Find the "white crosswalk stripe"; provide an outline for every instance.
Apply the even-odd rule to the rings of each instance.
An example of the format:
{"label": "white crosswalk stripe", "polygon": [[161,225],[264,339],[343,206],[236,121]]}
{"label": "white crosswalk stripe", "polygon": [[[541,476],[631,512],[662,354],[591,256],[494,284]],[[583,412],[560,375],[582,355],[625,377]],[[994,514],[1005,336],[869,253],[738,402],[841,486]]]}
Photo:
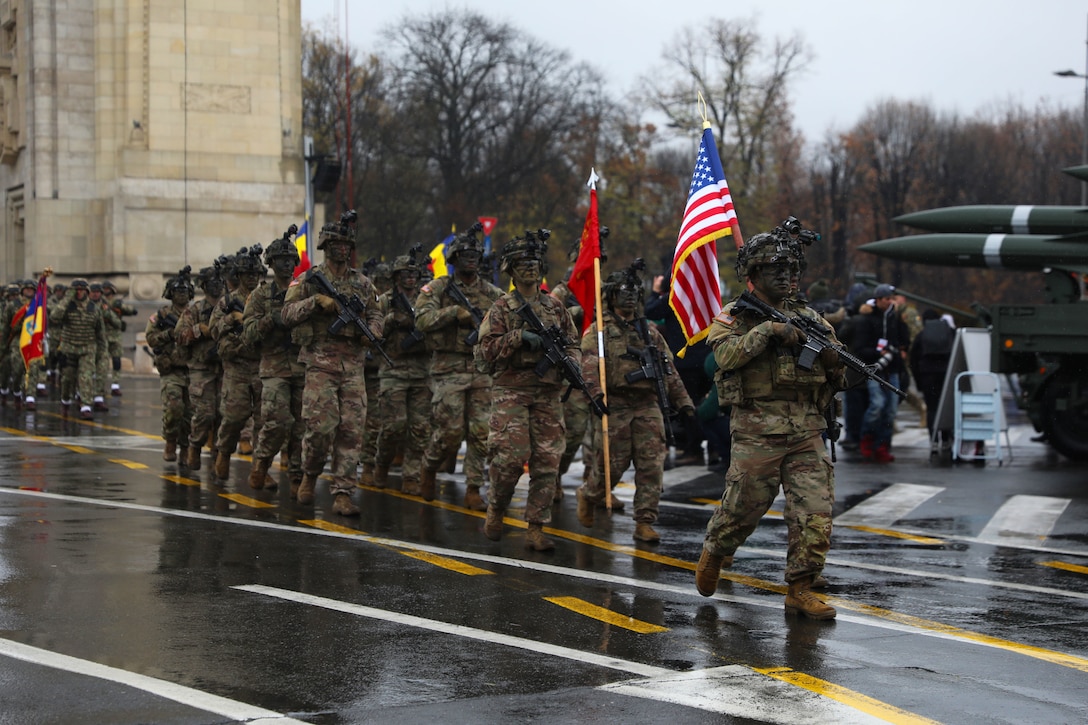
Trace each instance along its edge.
{"label": "white crosswalk stripe", "polygon": [[1037,544],[1048,536],[1071,500],[1062,498],[1025,495],[1015,495],[1002,505],[978,536],[979,540],[992,543],[1009,544],[1019,543],[1030,544]]}
{"label": "white crosswalk stripe", "polygon": [[943,491],[943,487],[904,483],[895,483],[835,518],[834,523],[840,525],[863,525],[881,527],[886,527],[907,516],[919,506]]}

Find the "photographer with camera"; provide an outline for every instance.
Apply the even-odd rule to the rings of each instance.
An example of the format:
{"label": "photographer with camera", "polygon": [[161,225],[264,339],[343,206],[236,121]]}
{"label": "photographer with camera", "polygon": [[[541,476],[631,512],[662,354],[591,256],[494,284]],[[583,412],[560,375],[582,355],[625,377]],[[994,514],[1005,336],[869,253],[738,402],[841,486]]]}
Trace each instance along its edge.
{"label": "photographer with camera", "polygon": [[[893,299],[896,289],[887,283],[876,286],[873,299],[861,306],[856,323],[851,349],[865,363],[876,365],[881,378],[898,387],[910,339],[909,330],[898,314]],[[869,402],[863,418],[859,449],[864,459],[882,463],[895,461],[890,448],[898,401],[897,396],[870,379],[867,383]]]}

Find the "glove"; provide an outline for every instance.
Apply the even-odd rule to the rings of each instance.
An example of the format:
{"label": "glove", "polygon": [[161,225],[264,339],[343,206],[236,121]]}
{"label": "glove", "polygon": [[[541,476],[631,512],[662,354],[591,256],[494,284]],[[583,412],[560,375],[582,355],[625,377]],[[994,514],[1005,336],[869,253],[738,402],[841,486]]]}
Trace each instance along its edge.
{"label": "glove", "polygon": [[609,414],[609,410],[604,401],[604,395],[602,394],[595,397],[591,402],[591,406],[593,411],[599,418],[603,418],[604,416]]}
{"label": "glove", "polygon": [[522,330],[522,343],[531,351],[539,351],[543,345],[543,340],[539,334],[529,330]]}
{"label": "glove", "polygon": [[208,325],[201,322],[198,326],[201,336],[210,337],[210,329]]}
{"label": "glove", "polygon": [[778,322],[772,322],[772,331],[775,337],[785,346],[793,346],[798,344],[802,344],[808,339],[802,330],[791,324]]}
{"label": "glove", "polygon": [[230,318],[236,323],[240,324],[243,319],[243,313],[237,311],[230,313]]}
{"label": "glove", "polygon": [[457,320],[459,324],[470,325],[474,322],[471,312],[467,309],[463,307],[457,307]]}
{"label": "glove", "polygon": [[316,303],[321,309],[327,312],[335,312],[339,309],[335,299],[327,295],[321,294],[315,295]]}
{"label": "glove", "polygon": [[825,347],[820,353],[819,358],[824,367],[829,371],[836,370],[842,367],[842,362],[838,351],[830,347]]}
{"label": "glove", "polygon": [[688,418],[695,418],[695,410],[693,406],[686,406],[680,409],[681,414]]}

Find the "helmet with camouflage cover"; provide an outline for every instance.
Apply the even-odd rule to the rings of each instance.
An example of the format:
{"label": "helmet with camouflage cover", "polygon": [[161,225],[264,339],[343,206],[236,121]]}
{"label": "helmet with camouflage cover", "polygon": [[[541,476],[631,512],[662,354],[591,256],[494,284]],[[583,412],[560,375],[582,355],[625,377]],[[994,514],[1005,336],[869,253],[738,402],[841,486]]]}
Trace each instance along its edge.
{"label": "helmet with camouflage cover", "polygon": [[264,255],[264,264],[271,266],[274,258],[282,256],[292,257],[296,266],[299,264],[300,259],[297,247],[292,238],[298,231],[298,227],[292,223],[282,237],[271,242],[265,250]]}
{"label": "helmet with camouflage cover", "polygon": [[[84,289],[85,290],[89,290],[89,282],[84,278],[76,278],[70,283],[70,288],[74,290]],[[30,286],[24,280],[23,288]]]}
{"label": "helmet with camouflage cover", "polygon": [[[175,291],[182,289],[186,290],[191,298],[194,294],[195,290],[190,276],[191,270],[190,266],[186,265],[175,275],[169,278],[164,286],[163,299],[171,300]],[[76,280],[71,285],[76,287]]]}
{"label": "helmet with camouflage cover", "polygon": [[477,222],[472,225],[463,233],[456,236],[454,240],[445,251],[446,263],[455,264],[456,256],[462,252],[476,252],[482,256],[484,252],[484,247],[482,242],[475,236],[484,229],[480,222]]}
{"label": "helmet with camouflage cover", "polygon": [[[611,232],[607,226],[601,225],[598,228],[600,256],[602,263],[607,261],[608,257],[605,242]],[[568,251],[567,258],[570,263],[575,263],[580,255],[581,236],[573,242]]]}
{"label": "helmet with camouflage cover", "polygon": [[777,228],[771,232],[757,234],[747,240],[737,253],[736,271],[739,278],[744,279],[752,276],[760,265],[781,263],[785,262],[794,265],[799,265],[799,260],[795,244],[784,230]]}
{"label": "helmet with camouflage cover", "polygon": [[643,302],[644,294],[643,280],[638,273],[645,270],[645,261],[641,258],[636,258],[628,268],[609,274],[602,284],[602,298],[607,305],[615,293],[622,289],[637,291],[639,303]]}
{"label": "helmet with camouflage cover", "polygon": [[30,289],[36,291],[37,287],[37,283],[35,280],[28,278],[29,279],[20,280],[18,284],[19,284],[19,291]]}
{"label": "helmet with camouflage cover", "polygon": [[337,222],[329,222],[323,225],[319,233],[317,249],[324,250],[326,244],[330,241],[340,241],[355,245],[356,239],[354,225],[358,217],[356,210],[350,210],[343,213]]}
{"label": "helmet with camouflage cover", "polygon": [[422,244],[417,244],[410,249],[408,254],[397,256],[394,260],[391,269],[391,273],[395,278],[398,272],[413,271],[419,273],[422,271],[422,267],[418,260],[418,256],[422,253]]}
{"label": "helmet with camouflage cover", "polygon": [[212,266],[201,268],[196,277],[196,285],[202,290],[206,292],[209,285],[219,284],[222,285],[223,281],[220,270],[221,266],[217,260],[216,264]]}
{"label": "helmet with camouflage cover", "polygon": [[236,275],[251,274],[255,274],[262,276],[268,271],[261,262],[261,256],[263,252],[263,247],[259,244],[255,244],[248,248],[243,248],[235,255],[234,266]]}
{"label": "helmet with camouflage cover", "polygon": [[547,252],[548,248],[547,241],[550,235],[550,230],[541,228],[536,231],[527,230],[524,236],[515,237],[503,247],[500,263],[500,271],[509,275],[515,262],[525,259],[538,260],[541,264],[541,273],[547,273]]}
{"label": "helmet with camouflage cover", "polygon": [[20,281],[14,281],[9,283],[5,287],[5,295],[10,296],[14,296],[18,295],[21,290],[21,286]]}
{"label": "helmet with camouflage cover", "polygon": [[106,280],[101,283],[102,285],[102,289],[104,294],[117,294],[119,290],[115,284],[112,281]]}
{"label": "helmet with camouflage cover", "polygon": [[90,292],[97,292],[102,293],[103,289],[102,283],[100,281],[90,282],[89,289]]}

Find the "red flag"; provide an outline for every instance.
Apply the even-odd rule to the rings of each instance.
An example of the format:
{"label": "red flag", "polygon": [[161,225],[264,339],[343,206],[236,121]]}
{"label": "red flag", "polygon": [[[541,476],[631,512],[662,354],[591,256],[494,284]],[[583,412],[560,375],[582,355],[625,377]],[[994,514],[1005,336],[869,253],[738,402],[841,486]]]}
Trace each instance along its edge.
{"label": "red flag", "polygon": [[44,343],[47,324],[47,299],[48,293],[45,274],[38,281],[36,293],[25,308],[25,314],[22,319],[20,338],[20,349],[27,370],[35,359],[44,357]]}
{"label": "red flag", "polygon": [[[680,323],[688,346],[706,336],[712,319],[721,311],[721,293],[716,250],[716,239],[735,234],[739,240],[738,222],[711,130],[708,125],[704,131],[695,166],[673,261],[669,303]],[[677,355],[683,357],[684,349]]]}
{"label": "red flag", "polygon": [[297,232],[294,240],[299,257],[299,263],[293,272],[293,279],[304,273],[312,266],[309,251],[309,220],[305,219],[301,229]]}
{"label": "red flag", "polygon": [[567,285],[583,309],[583,323],[581,332],[584,333],[595,319],[595,260],[600,258],[600,243],[597,192],[595,187],[596,175],[592,174],[590,180],[590,202],[581,237],[579,253]]}

